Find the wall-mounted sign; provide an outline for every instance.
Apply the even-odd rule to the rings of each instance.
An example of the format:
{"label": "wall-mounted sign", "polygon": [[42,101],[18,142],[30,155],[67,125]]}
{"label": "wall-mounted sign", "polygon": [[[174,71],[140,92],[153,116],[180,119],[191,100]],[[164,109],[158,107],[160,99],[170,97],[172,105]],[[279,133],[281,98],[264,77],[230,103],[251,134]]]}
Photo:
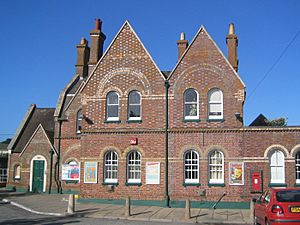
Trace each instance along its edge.
{"label": "wall-mounted sign", "polygon": [[146,162],[146,184],[160,184],[160,162]]}
{"label": "wall-mounted sign", "polygon": [[244,163],[242,162],[229,162],[229,185],[244,185]]}
{"label": "wall-mounted sign", "polygon": [[131,138],[130,141],[130,145],[137,145],[138,143],[138,139],[136,138]]}
{"label": "wall-mounted sign", "polygon": [[97,183],[97,164],[99,163],[95,162],[85,162],[84,167],[84,183]]}
{"label": "wall-mounted sign", "polygon": [[63,164],[62,167],[62,180],[74,180],[79,181],[80,179],[80,168],[79,164],[74,165],[70,164]]}

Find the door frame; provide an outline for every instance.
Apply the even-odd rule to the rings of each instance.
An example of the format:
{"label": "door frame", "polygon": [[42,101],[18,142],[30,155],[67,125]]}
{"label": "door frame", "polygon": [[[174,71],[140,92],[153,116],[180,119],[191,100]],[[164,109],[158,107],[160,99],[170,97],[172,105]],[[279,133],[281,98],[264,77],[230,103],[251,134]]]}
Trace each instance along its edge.
{"label": "door frame", "polygon": [[41,155],[37,155],[33,157],[30,164],[30,182],[29,186],[30,188],[30,192],[32,192],[33,184],[32,185],[33,179],[33,169],[34,161],[44,161],[44,170],[43,187],[43,192],[46,192],[46,188],[47,176],[46,171],[47,165],[47,161],[45,157]]}

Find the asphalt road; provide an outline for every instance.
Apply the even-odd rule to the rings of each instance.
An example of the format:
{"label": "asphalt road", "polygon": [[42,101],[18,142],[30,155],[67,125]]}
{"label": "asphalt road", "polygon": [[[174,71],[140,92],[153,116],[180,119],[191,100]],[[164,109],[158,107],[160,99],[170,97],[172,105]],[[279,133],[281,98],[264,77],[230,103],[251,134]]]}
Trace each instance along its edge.
{"label": "asphalt road", "polygon": [[[171,225],[169,224],[176,225],[186,225],[189,223],[175,223],[153,222],[140,221],[122,220],[113,220],[92,218],[82,217],[77,216],[67,217],[61,217],[47,216],[34,214],[9,204],[4,204],[0,200],[0,225],[35,225],[39,224],[48,225],[74,224],[79,225]],[[217,223],[213,225],[218,225]],[[214,224],[209,224],[212,225]]]}

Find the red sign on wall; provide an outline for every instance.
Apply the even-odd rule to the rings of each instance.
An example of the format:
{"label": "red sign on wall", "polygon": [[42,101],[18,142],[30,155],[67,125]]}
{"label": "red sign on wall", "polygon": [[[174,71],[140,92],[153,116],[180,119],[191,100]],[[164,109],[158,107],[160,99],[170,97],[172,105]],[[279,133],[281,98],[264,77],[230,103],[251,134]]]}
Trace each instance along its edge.
{"label": "red sign on wall", "polygon": [[130,140],[130,144],[133,145],[137,145],[138,143],[138,139],[136,138],[131,138]]}

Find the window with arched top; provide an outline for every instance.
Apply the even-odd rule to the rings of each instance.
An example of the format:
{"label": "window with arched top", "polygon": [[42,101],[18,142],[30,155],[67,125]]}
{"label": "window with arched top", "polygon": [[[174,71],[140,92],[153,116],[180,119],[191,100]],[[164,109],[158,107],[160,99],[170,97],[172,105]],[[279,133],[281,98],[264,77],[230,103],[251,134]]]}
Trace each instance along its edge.
{"label": "window with arched top", "polygon": [[107,121],[118,121],[119,119],[119,96],[117,92],[113,91],[112,91],[108,93],[106,99],[106,117]]}
{"label": "window with arched top", "polygon": [[130,183],[140,183],[141,181],[141,154],[137,151],[132,151],[128,154],[127,159],[127,182]]}
{"label": "window with arched top", "polygon": [[14,180],[20,180],[21,178],[21,168],[19,164],[18,164],[14,166]]}
{"label": "window with arched top", "polygon": [[224,182],[224,156],[222,152],[218,150],[214,150],[209,153],[209,183],[212,184],[223,184]]}
{"label": "window with arched top", "polygon": [[82,110],[80,110],[82,109],[78,110],[76,118],[76,131],[77,133],[81,133],[82,125],[82,120],[83,116],[82,114]]}
{"label": "window with arched top", "polygon": [[118,176],[117,178],[118,172],[118,154],[114,151],[107,151],[104,157],[104,182],[107,183],[117,183],[118,181]]}
{"label": "window with arched top", "polygon": [[186,120],[195,119],[199,119],[199,103],[198,105],[199,100],[199,96],[198,92],[194,89],[187,89],[184,93],[184,119]]}
{"label": "window with arched top", "polygon": [[185,152],[184,157],[184,179],[185,183],[199,183],[199,156],[197,152],[193,150],[189,150]]}
{"label": "window with arched top", "polygon": [[273,184],[284,184],[285,182],[285,167],[284,156],[283,152],[277,149],[271,152],[269,159],[270,159],[270,177],[271,175],[270,183]]}
{"label": "window with arched top", "polygon": [[132,91],[129,93],[128,100],[128,120],[141,120],[141,94],[137,91]]}
{"label": "window with arched top", "polygon": [[296,183],[299,184],[300,184],[300,151],[299,149],[295,155],[295,165],[296,179]]}
{"label": "window with arched top", "polygon": [[208,93],[208,118],[211,119],[223,119],[223,94],[221,90],[217,88],[212,88]]}

